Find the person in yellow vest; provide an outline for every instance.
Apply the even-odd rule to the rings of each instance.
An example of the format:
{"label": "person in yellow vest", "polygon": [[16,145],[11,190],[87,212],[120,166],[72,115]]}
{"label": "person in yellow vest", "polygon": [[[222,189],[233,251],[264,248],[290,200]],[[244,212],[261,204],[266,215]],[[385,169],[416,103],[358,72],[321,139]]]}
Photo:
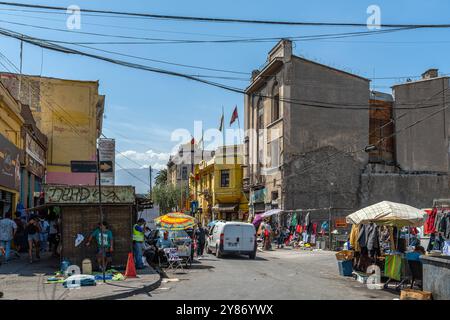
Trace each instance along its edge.
{"label": "person in yellow vest", "polygon": [[136,269],[142,269],[144,268],[143,259],[142,261],[144,243],[145,237],[145,231],[150,229],[146,228],[146,223],[145,219],[142,218],[141,217],[133,227],[133,252]]}

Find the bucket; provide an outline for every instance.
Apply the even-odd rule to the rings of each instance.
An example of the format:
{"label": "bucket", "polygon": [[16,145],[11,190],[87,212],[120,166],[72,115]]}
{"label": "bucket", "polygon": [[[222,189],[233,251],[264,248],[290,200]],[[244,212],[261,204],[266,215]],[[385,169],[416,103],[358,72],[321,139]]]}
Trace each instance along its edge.
{"label": "bucket", "polygon": [[70,265],[71,265],[69,260],[65,259],[61,262],[60,268],[62,273],[66,272],[66,271]]}
{"label": "bucket", "polygon": [[90,259],[84,259],[82,262],[82,273],[85,274],[89,275],[92,274],[92,263]]}
{"label": "bucket", "polygon": [[338,260],[339,272],[341,276],[352,276],[353,268],[353,262],[350,260],[340,260],[339,262]]}

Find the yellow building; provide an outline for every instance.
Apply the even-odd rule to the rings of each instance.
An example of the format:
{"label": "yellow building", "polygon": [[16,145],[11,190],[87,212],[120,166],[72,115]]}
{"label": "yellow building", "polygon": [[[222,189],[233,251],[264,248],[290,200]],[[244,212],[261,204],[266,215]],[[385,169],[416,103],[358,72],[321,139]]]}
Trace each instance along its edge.
{"label": "yellow building", "polygon": [[70,164],[72,160],[96,160],[96,141],[101,133],[105,96],[99,95],[98,90],[99,85],[98,81],[81,81],[61,79],[5,73],[0,73],[0,80],[8,89],[14,97],[18,97],[23,104],[29,105],[38,128],[46,135],[48,139],[46,183],[51,184],[92,185],[96,184],[96,175],[92,173],[71,173]]}
{"label": "yellow building", "polygon": [[190,185],[191,199],[198,202],[198,210],[196,216],[199,222],[206,224],[211,221],[219,219],[230,221],[246,221],[248,214],[248,200],[245,196],[242,189],[243,175],[242,163],[243,159],[241,151],[243,146],[230,146],[217,150],[214,157],[207,161],[201,161],[195,168],[194,173],[190,177]]}
{"label": "yellow building", "polygon": [[20,186],[20,168],[22,155],[21,151],[22,147],[21,129],[24,123],[24,119],[21,115],[21,109],[19,104],[5,87],[0,84],[0,217],[3,217],[6,212],[14,213],[19,198]]}

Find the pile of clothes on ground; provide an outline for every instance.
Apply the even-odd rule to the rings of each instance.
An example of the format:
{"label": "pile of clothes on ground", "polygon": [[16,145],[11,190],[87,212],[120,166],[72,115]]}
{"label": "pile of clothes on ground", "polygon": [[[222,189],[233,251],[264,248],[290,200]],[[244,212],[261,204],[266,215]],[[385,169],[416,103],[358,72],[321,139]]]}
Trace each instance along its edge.
{"label": "pile of clothes on ground", "polygon": [[[57,271],[54,276],[47,278],[45,283],[47,284],[62,283],[65,288],[70,288],[82,286],[95,286],[98,281],[103,281],[103,272],[95,272],[91,275],[77,274],[69,274],[65,275],[62,271]],[[105,272],[105,281],[121,281],[125,280],[124,275],[120,272],[114,269],[110,269]]]}

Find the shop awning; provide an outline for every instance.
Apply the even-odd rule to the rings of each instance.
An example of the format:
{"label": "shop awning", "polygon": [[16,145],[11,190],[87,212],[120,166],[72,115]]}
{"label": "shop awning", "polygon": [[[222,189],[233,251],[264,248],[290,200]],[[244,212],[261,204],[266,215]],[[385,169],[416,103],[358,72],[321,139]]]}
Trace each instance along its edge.
{"label": "shop awning", "polygon": [[229,213],[227,212],[237,212],[238,210],[239,204],[216,204],[212,209],[213,209],[213,211]]}
{"label": "shop awning", "polygon": [[426,212],[408,205],[386,201],[383,201],[359,210],[354,213],[347,216],[346,219],[346,223],[357,224],[364,224],[373,222],[381,225],[402,226],[420,226],[424,224],[426,217]]}

